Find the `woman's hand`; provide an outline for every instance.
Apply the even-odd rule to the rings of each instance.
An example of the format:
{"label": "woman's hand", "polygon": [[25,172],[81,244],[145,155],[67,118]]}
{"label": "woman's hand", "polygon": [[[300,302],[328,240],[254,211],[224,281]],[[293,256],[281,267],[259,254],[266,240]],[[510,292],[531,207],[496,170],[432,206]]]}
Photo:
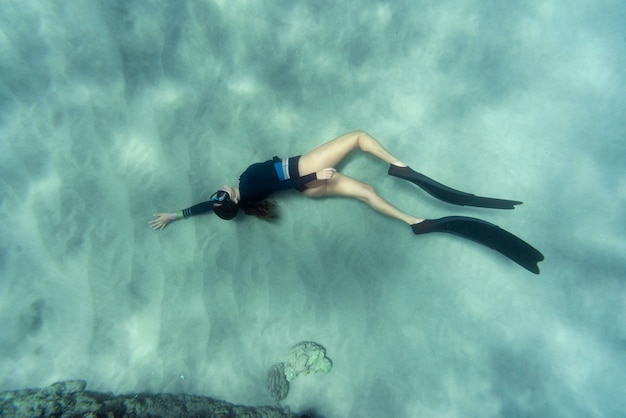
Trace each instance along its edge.
{"label": "woman's hand", "polygon": [[153,215],[158,218],[150,221],[149,222],[150,227],[155,230],[161,230],[165,228],[171,221],[171,217],[169,213],[159,213]]}
{"label": "woman's hand", "polygon": [[337,170],[334,168],[325,168],[315,173],[318,180],[328,180],[332,178],[336,172]]}

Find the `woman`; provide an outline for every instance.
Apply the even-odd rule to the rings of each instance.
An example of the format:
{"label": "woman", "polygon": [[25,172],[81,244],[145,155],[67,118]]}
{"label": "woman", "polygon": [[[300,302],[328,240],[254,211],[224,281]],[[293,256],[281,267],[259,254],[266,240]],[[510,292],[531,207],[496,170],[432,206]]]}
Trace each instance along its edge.
{"label": "woman", "polygon": [[358,149],[371,154],[390,164],[389,174],[413,182],[435,197],[454,204],[506,209],[512,209],[521,202],[481,197],[451,189],[413,170],[386,150],[380,143],[366,132],[355,131],[336,138],[303,155],[284,159],[277,158],[252,165],[240,176],[239,187],[224,186],[211,196],[210,200],[176,212],[155,214],[156,219],[149,222],[154,230],[161,230],[174,220],[212,211],[223,219],[233,219],[241,208],[245,213],[265,219],[275,219],[275,206],[266,199],[273,193],[294,188],[311,198],[330,196],[344,196],[361,200],[380,213],[411,225],[414,233],[445,232],[461,236],[481,243],[500,252],[534,273],[539,274],[537,263],[544,259],[540,252],[520,239],[496,226],[478,219],[458,216],[427,220],[403,212],[382,198],[371,186],[336,171],[335,167],[349,154]]}

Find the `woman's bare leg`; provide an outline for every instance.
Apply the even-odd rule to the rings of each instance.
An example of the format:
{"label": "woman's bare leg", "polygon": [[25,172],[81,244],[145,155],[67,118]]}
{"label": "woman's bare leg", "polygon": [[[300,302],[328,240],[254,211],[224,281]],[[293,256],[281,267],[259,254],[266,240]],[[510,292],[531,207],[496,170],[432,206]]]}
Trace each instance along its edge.
{"label": "woman's bare leg", "polygon": [[[371,154],[390,164],[401,166],[407,165],[390,153],[375,139],[364,131],[355,131],[341,136],[324,144],[301,156],[299,163],[299,172],[302,174],[316,172],[325,168],[335,167],[349,154],[358,149]],[[362,201],[380,213],[411,225],[421,222],[423,219],[404,213],[378,195],[372,186],[337,172],[330,180],[317,180],[308,184],[303,193],[308,197],[341,196],[355,198]]]}
{"label": "woman's bare leg", "polygon": [[318,187],[305,189],[303,193],[309,197],[338,196],[342,196],[354,198],[362,201],[378,212],[411,225],[421,222],[423,219],[406,214],[385,200],[376,192],[372,186],[336,172],[331,179],[322,181]]}
{"label": "woman's bare leg", "polygon": [[324,144],[301,156],[299,163],[299,171],[302,176],[311,173],[316,172],[322,169],[335,167],[349,154],[357,149],[367,152],[390,164],[401,166],[407,165],[388,152],[379,142],[366,132],[360,131],[354,131],[336,138]]}

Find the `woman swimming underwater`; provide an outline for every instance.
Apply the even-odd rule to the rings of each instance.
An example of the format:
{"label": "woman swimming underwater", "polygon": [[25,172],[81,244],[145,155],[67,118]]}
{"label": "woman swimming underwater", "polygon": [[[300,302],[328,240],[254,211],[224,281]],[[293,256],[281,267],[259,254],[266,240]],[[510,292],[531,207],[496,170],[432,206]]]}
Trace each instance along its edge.
{"label": "woman swimming underwater", "polygon": [[369,185],[336,171],[335,167],[349,154],[357,149],[371,154],[390,164],[389,174],[412,182],[430,194],[446,202],[461,205],[503,209],[512,209],[522,202],[476,196],[447,187],[413,170],[406,164],[388,152],[379,142],[366,132],[355,131],[336,138],[303,155],[284,159],[276,158],[249,166],[239,179],[239,187],[224,186],[211,196],[210,200],[176,212],[155,214],[155,218],[148,223],[154,230],[162,230],[172,221],[212,211],[222,219],[230,220],[235,217],[240,209],[247,214],[266,219],[276,218],[274,204],[266,199],[276,192],[295,188],[308,197],[344,196],[357,199],[364,202],[380,213],[410,225],[414,233],[445,232],[463,237],[480,243],[500,252],[531,272],[539,274],[538,262],[545,259],[540,252],[513,234],[483,220],[461,216],[453,216],[436,219],[423,219],[403,212],[385,200]]}

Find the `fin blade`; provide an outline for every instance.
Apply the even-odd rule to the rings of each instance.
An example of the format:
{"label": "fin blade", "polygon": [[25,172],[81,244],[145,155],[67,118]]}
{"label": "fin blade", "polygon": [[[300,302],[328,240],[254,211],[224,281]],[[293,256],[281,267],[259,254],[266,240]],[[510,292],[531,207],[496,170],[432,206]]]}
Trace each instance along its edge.
{"label": "fin blade", "polygon": [[427,220],[411,226],[415,234],[421,234],[433,232],[443,232],[459,236],[479,243],[499,252],[526,269],[536,274],[540,273],[538,263],[544,259],[543,254],[526,242],[509,232],[493,224],[479,219],[461,216],[451,216],[432,220]]}
{"label": "fin blade", "polygon": [[514,209],[515,205],[522,204],[522,202],[502,199],[478,196],[451,188],[415,171],[409,167],[402,167],[391,165],[387,174],[412,182],[434,197],[445,202],[462,206],[469,206],[500,209]]}

